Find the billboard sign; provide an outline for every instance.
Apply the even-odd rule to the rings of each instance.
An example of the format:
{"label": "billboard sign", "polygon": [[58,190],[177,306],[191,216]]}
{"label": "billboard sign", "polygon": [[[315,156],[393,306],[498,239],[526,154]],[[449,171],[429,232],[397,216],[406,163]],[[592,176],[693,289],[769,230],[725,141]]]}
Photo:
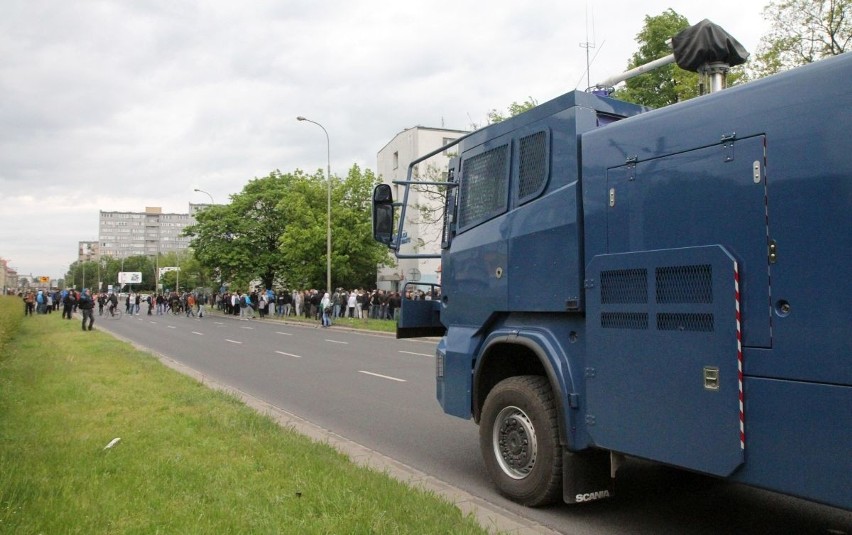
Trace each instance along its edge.
{"label": "billboard sign", "polygon": [[118,272],[118,284],[138,284],[142,282],[142,272]]}
{"label": "billboard sign", "polygon": [[166,273],[176,271],[180,271],[180,267],[160,267],[159,270],[158,277],[161,278]]}

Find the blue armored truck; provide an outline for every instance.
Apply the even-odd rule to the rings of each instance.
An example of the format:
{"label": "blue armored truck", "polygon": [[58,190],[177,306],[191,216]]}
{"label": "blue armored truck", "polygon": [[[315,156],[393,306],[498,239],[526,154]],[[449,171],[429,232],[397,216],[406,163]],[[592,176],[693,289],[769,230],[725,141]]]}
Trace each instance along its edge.
{"label": "blue armored truck", "polygon": [[[432,185],[446,198],[441,252],[442,285],[435,299],[403,302],[398,336],[443,335],[437,347],[437,397],[445,413],[479,423],[482,456],[499,492],[526,505],[587,502],[611,496],[618,467],[626,457],[646,459],[852,510],[852,141],[852,55],[846,54],[654,111],[590,92],[571,92],[458,140],[445,183],[406,179],[401,203],[393,200],[390,185],[379,185],[373,192],[374,237],[399,254],[409,187]],[[723,72],[726,58],[691,50],[704,72]]]}

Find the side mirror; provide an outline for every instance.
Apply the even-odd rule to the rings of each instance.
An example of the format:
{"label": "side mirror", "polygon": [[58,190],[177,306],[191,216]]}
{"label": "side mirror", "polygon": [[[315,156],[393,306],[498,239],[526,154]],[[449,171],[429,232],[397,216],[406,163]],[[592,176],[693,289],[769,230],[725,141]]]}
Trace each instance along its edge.
{"label": "side mirror", "polygon": [[391,246],[393,238],[394,214],[393,197],[391,187],[386,184],[379,184],[374,188],[373,195],[372,221],[373,229],[373,236],[375,240],[387,246]]}

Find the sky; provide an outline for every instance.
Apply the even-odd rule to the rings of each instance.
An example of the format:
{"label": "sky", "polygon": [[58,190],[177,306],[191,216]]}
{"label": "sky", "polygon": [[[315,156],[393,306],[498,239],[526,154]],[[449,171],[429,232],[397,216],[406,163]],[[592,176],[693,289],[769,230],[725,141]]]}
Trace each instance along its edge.
{"label": "sky", "polygon": [[317,125],[295,120],[300,115],[319,123],[328,131],[332,173],[343,176],[353,164],[375,171],[377,152],[400,131],[417,125],[465,130],[486,125],[488,111],[533,98],[540,103],[587,85],[585,43],[590,43],[591,83],[625,71],[645,19],[671,8],[694,24],[706,18],[725,28],[753,54],[768,27],[761,14],[768,0],[718,0],[706,3],[689,0],[612,0],[600,3],[562,0],[505,1],[434,0],[429,2],[325,0],[156,0],[112,1],[4,0],[0,11],[0,255],[22,276],[62,278],[77,257],[78,241],[97,241],[99,211],[144,211],[147,206],[161,206],[165,212],[187,213],[189,203],[226,202],[252,178],[266,176],[273,170],[314,172],[327,166],[326,136]]}

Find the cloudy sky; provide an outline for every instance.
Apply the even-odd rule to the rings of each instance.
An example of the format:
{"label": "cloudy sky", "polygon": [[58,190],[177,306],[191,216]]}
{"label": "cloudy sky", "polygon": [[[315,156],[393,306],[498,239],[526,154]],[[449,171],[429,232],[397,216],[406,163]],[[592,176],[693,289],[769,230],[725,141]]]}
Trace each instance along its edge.
{"label": "cloudy sky", "polygon": [[768,0],[718,0],[706,3],[689,0],[614,0],[596,3],[577,0],[492,1],[434,0],[430,2],[325,0],[153,0],[113,1],[3,0],[0,14],[0,254],[22,275],[62,277],[76,257],[78,240],[97,240],[99,210],[143,211],[146,206],[161,206],[164,211],[186,213],[189,202],[209,202],[201,188],[223,203],[251,178],[267,175],[272,169],[314,171],[326,165],[326,139],[319,127],[295,120],[300,114],[322,124],[330,135],[332,173],[343,174],[353,164],[375,170],[377,152],[399,131],[417,125],[463,129],[485,124],[487,112],[532,97],[541,102],[586,85],[584,42],[594,42],[591,82],[624,71],[645,15],[657,15],[670,7],[694,23],[707,18],[725,28],[753,53],[767,28],[761,13]]}

